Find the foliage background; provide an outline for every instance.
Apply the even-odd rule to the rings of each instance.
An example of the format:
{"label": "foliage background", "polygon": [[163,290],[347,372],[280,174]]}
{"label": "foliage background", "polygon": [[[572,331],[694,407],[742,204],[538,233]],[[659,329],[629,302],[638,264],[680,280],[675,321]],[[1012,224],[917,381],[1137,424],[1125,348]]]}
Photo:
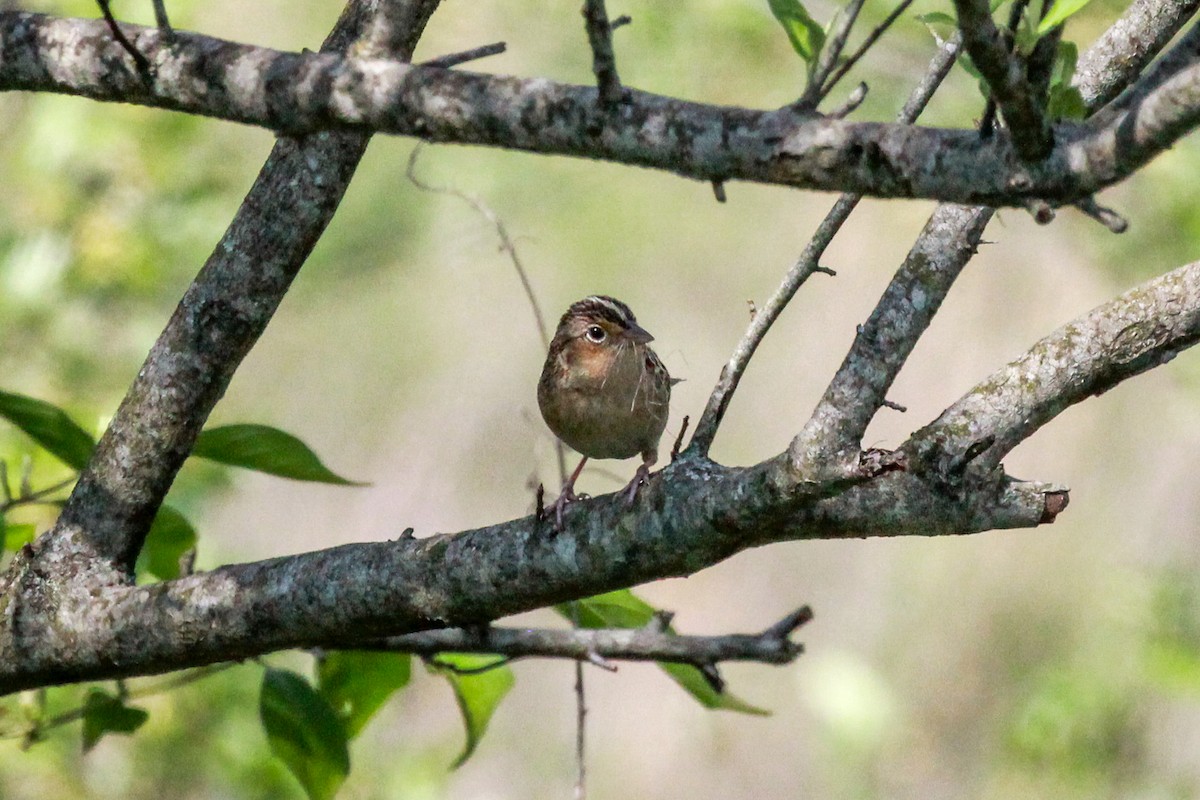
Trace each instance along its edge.
{"label": "foliage background", "polygon": [[[640,590],[690,633],[759,629],[803,602],[818,616],[801,634],[810,652],[790,668],[730,665],[725,672],[739,695],[775,711],[770,719],[704,711],[649,666],[624,665],[616,676],[589,669],[589,777],[593,797],[1189,797],[1200,792],[1200,587],[1196,574],[1199,361],[1191,354],[1067,413],[1009,457],[1010,474],[1069,483],[1074,503],[1054,527],[957,538],[808,542],[749,552],[686,580],[664,581]],[[527,512],[533,483],[556,484],[552,442],[537,414],[533,390],[543,357],[530,311],[491,227],[457,199],[421,193],[403,177],[411,140],[376,139],[336,220],[213,419],[265,422],[299,434],[336,470],[373,486],[346,490],[188,466],[171,498],[201,527],[200,568],[350,542],[460,529]],[[163,323],[233,213],[272,143],[268,132],[168,113],[62,97],[0,95],[0,387],[62,403],[99,430]],[[549,317],[585,293],[614,293],[635,308],[672,372],[680,376],[668,438],[686,412],[694,417],[747,320],[746,300],[767,297],[833,198],[772,187],[730,184],[728,204],[714,203],[709,187],[652,171],[469,148],[426,148],[418,167],[425,179],[482,196],[509,224]],[[1119,238],[1070,212],[1039,228],[1022,212],[1003,212],[891,394],[909,413],[886,412],[868,431],[868,445],[893,446],[980,379],[1055,327],[1140,280],[1196,258],[1200,235],[1193,183],[1200,152],[1188,141],[1102,200],[1128,215],[1132,230]],[[81,757],[77,726],[60,729],[27,753],[0,742],[0,797],[299,797],[294,781],[269,756],[255,708],[260,667],[249,663],[185,689],[142,701],[151,721],[132,738],[110,737]],[[448,688],[420,673],[356,742],[344,798],[565,797],[572,783],[574,704],[568,663],[519,663],[516,684],[474,759],[449,773],[462,733]],[[837,279],[816,278],[798,297],[754,360],[713,451],[720,462],[746,464],[782,449],[813,404],[932,207],[928,202],[866,202],[829,251]],[[622,79],[640,88],[718,103],[773,107],[795,98],[803,68],[758,0],[697,0],[684,6],[631,0],[610,8],[636,20],[616,35]],[[589,83],[590,59],[575,3],[445,3],[421,44],[418,59],[505,39],[510,51],[471,68]],[[170,5],[177,26],[287,49],[316,46],[340,8],[327,0],[175,2]],[[889,118],[932,54],[931,36],[909,15],[854,75],[872,86],[862,117]],[[959,71],[923,122],[969,126],[981,108],[972,81]],[[1083,48],[1120,8],[1097,0],[1067,31]],[[585,473],[583,489],[615,490],[634,468],[623,462]],[[95,16],[88,0],[27,4],[33,10]],[[0,457],[19,464],[28,443],[2,429]],[[149,3],[121,3],[119,15],[150,24]],[[52,702],[69,708],[81,692],[54,692]],[[269,663],[305,668],[305,659],[281,654]],[[39,479],[57,475],[50,460],[33,464]],[[531,624],[554,624],[549,612],[522,617]],[[871,1],[865,14],[879,19],[889,8]],[[811,5],[826,20],[835,6]]]}

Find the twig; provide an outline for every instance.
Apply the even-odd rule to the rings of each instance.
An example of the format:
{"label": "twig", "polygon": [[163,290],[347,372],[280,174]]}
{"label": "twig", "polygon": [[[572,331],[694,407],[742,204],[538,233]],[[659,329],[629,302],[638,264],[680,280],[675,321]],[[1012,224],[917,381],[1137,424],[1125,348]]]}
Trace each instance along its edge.
{"label": "twig", "polygon": [[823,87],[830,73],[835,69],[865,0],[851,0],[838,20],[837,24],[827,39],[811,77],[799,104],[814,109],[826,94]]}
{"label": "twig", "polygon": [[689,425],[689,416],[685,415],[682,420],[680,429],[671,451],[671,462],[675,461],[679,455],[683,440]]}
{"label": "twig", "polygon": [[[142,688],[137,689],[119,688],[125,685],[125,681],[119,681],[118,685],[122,701],[135,700],[175,690],[213,675],[239,665],[239,662],[227,662],[201,667],[187,671]],[[39,735],[46,730],[68,724],[83,718],[85,711],[85,706],[79,706],[37,723],[31,732],[26,725],[19,729],[0,730],[0,739],[13,739]]]}
{"label": "twig", "polygon": [[1054,146],[1054,138],[1036,89],[1030,82],[1020,61],[1009,49],[1006,39],[992,20],[987,0],[954,0],[965,48],[985,81],[1003,114],[1017,154],[1025,161],[1040,161],[1048,155]]}
{"label": "twig", "polygon": [[724,183],[725,182],[719,179],[712,179],[711,184],[715,199],[720,203],[724,203],[727,201],[727,197]]}
{"label": "twig", "polygon": [[865,99],[869,90],[868,85],[864,82],[860,82],[841,105],[826,115],[832,118],[841,119],[846,117],[859,107]]}
{"label": "twig", "polygon": [[1128,227],[1128,222],[1118,213],[1114,210],[1097,204],[1094,198],[1090,197],[1076,203],[1075,207],[1088,216],[1099,222],[1112,232],[1117,234],[1124,233]]}
{"label": "twig", "polygon": [[856,51],[847,58],[833,73],[821,88],[820,96],[824,98],[845,75],[865,54],[886,31],[904,12],[912,4],[913,0],[902,0],[895,9],[874,29],[870,33]]}
{"label": "twig", "polygon": [[621,101],[623,91],[616,66],[611,34],[612,26],[609,22],[604,0],[585,0],[582,12],[585,22],[585,28],[593,56],[593,71],[597,80],[600,104],[608,108],[613,108]]}
{"label": "twig", "polygon": [[[437,186],[428,183],[416,176],[416,164],[424,144],[418,143],[410,155],[406,171],[407,177],[412,184],[423,191],[456,197],[466,203],[492,225],[499,238],[502,251],[506,253],[516,272],[533,314],[543,349],[549,349],[550,336],[541,307],[537,299],[527,272],[503,220],[481,199],[451,187]],[[555,437],[556,454],[561,483],[565,483],[567,474],[564,445]]]}
{"label": "twig", "polygon": [[[1016,32],[1030,0],[1014,0],[1007,23],[1008,43],[1009,52],[1012,52],[1015,42]],[[996,102],[993,94],[989,92],[987,98],[983,115],[979,126],[981,138],[990,138],[994,132],[995,122],[995,117],[997,110]]]}
{"label": "twig", "polygon": [[903,413],[907,412],[907,407],[901,404],[892,401],[885,398],[881,404],[884,407]]}
{"label": "twig", "polygon": [[[574,789],[574,797],[578,800],[586,799],[586,721],[587,711],[582,660],[577,659],[574,663],[574,691],[576,702],[576,740],[575,744],[576,778]],[[570,605],[572,629],[579,630],[579,603],[573,600]],[[594,651],[589,651],[588,656],[590,661],[599,658]]]}
{"label": "twig", "polygon": [[[847,193],[841,196],[819,226],[802,253],[773,295],[752,319],[748,328],[722,372],[695,430],[686,452],[706,456],[734,393],[751,358],[768,331],[798,290],[814,272],[834,272],[819,265],[819,261],[830,243],[861,199],[861,195]],[[922,80],[914,90],[898,116],[900,122],[911,123],[917,118],[948,73],[959,53],[959,40],[957,36],[940,47]]]}
{"label": "twig", "polygon": [[728,661],[745,661],[774,664],[790,663],[803,652],[803,646],[790,640],[789,635],[809,618],[810,612],[800,608],[760,633],[705,636],[678,635],[652,627],[608,629],[542,629],[491,627],[469,630],[458,628],[438,629],[348,645],[360,649],[401,652],[430,656],[443,652],[489,653],[503,656],[510,660],[532,657],[565,658],[591,662],[595,657],[621,661],[660,661],[691,664],[697,666]]}
{"label": "twig", "polygon": [[57,504],[61,501],[45,501],[44,498],[67,487],[78,479],[75,475],[43,489],[35,491],[27,491],[28,487],[23,483],[21,490],[17,497],[13,497],[9,494],[4,466],[0,466],[0,482],[5,486],[3,493],[6,498],[4,502],[0,504],[0,513],[19,506],[38,504],[44,502],[48,504]]}
{"label": "twig", "polygon": [[485,45],[468,50],[441,56],[421,63],[420,66],[448,69],[472,61],[506,52],[506,42],[497,42],[492,44]]}
{"label": "twig", "polygon": [[462,667],[442,660],[433,655],[425,659],[432,665],[436,667],[461,676],[469,676],[482,674],[506,665],[511,662],[512,659],[508,657],[502,657],[493,662],[476,667]]}
{"label": "twig", "polygon": [[149,61],[123,33],[110,8],[110,0],[96,0],[114,38],[133,59],[140,73],[144,75],[148,74],[150,65]]}
{"label": "twig", "polygon": [[156,24],[163,36],[169,41],[174,38],[174,31],[170,23],[164,0],[152,0],[155,14]]}

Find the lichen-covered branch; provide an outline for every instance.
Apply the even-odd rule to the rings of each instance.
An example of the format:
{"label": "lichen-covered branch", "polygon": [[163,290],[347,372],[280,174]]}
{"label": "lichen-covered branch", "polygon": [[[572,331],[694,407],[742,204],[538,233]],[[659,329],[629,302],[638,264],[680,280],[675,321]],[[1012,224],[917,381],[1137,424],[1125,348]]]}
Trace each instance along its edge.
{"label": "lichen-covered branch", "polygon": [[1200,67],[1182,71],[1133,106],[1101,124],[1060,123],[1054,149],[1037,164],[1024,164],[1005,134],[982,141],[975,132],[881,123],[855,123],[787,110],[763,111],[705,105],[628,90],[620,114],[612,115],[597,103],[597,89],[553,82],[432,69],[387,60],[275,51],[179,32],[167,47],[156,29],[125,27],[138,49],[152,60],[154,78],[148,81],[123,59],[103,23],[0,11],[0,89],[71,93],[102,100],[137,103],[233,120],[295,134],[349,128],[552,154],[571,155],[664,169],[707,181],[746,180],[883,197],[921,197],[984,205],[1021,205],[1033,197],[1056,203],[1073,202],[1127,177],[1200,123]]}
{"label": "lichen-covered branch", "polygon": [[856,455],[866,428],[885,401],[887,391],[941,305],[957,277],[972,257],[993,211],[989,208],[975,208],[942,204],[935,211],[865,324],[860,326],[848,353],[805,426],[791,444],[791,458],[799,469],[808,470],[822,464]]}
{"label": "lichen-covered branch", "polygon": [[1098,108],[1110,102],[1131,83],[1133,79],[1171,40],[1200,8],[1200,0],[1134,0],[1116,21],[1080,56],[1076,69],[1075,84],[1080,88],[1091,108]]}
{"label": "lichen-covered branch", "polygon": [[[9,571],[20,591],[4,595],[6,624],[0,631],[0,694],[39,685],[169,671],[296,647],[355,647],[364,641],[432,628],[467,627],[515,613],[665,577],[691,574],[746,548],[788,539],[959,533],[1038,524],[1045,520],[1048,486],[1008,481],[999,476],[974,491],[947,493],[938,485],[895,471],[841,492],[831,484],[824,499],[815,499],[813,487],[798,487],[789,476],[786,458],[778,457],[749,468],[728,468],[703,460],[681,458],[652,478],[631,510],[617,494],[579,502],[560,530],[530,517],[451,535],[350,545],[256,563],[232,565],[158,585],[136,587],[111,583],[104,574],[53,572],[54,549],[41,539],[15,557]],[[71,591],[57,591],[64,579]]]}
{"label": "lichen-covered branch", "polygon": [[[280,139],[226,233],[183,298],[149,355],[104,435],[64,509],[53,535],[81,554],[110,563],[117,571],[130,571],[154,515],[213,406],[222,395],[238,364],[261,334],[336,209],[368,141],[367,133],[342,131],[298,139]],[[364,28],[368,3],[351,3],[325,47],[343,50]],[[404,4],[410,17],[408,39],[401,57],[407,58],[436,2],[424,0]]]}
{"label": "lichen-covered branch", "polygon": [[911,439],[914,452],[933,445],[940,450],[955,450],[977,441],[995,441],[978,458],[980,466],[995,466],[1009,451],[1068,407],[1103,392],[1133,376],[1167,362],[1200,339],[1200,261],[1172,271],[1098,307],[1046,337],[1022,356],[986,379]]}

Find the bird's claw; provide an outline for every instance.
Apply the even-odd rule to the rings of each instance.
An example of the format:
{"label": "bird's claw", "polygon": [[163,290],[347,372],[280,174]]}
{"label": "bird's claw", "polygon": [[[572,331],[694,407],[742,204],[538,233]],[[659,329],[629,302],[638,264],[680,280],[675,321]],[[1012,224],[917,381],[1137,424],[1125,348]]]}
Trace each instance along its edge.
{"label": "bird's claw", "polygon": [[563,522],[564,512],[567,505],[580,499],[581,495],[577,495],[569,488],[565,488],[551,506],[553,510],[555,522],[555,531],[561,531],[563,527]]}
{"label": "bird's claw", "polygon": [[643,464],[638,467],[633,478],[621,493],[624,495],[624,504],[627,509],[632,507],[641,486],[648,482],[649,474],[649,465]]}

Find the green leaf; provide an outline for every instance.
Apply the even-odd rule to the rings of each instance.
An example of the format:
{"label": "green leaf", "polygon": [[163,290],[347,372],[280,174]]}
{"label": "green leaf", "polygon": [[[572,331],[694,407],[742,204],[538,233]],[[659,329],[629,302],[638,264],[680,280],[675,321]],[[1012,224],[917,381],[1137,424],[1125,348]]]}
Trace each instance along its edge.
{"label": "green leaf", "polygon": [[94,438],[57,407],[43,401],[17,394],[0,392],[0,417],[6,418],[29,436],[43,448],[74,469],[81,470],[85,467],[95,446]]}
{"label": "green leaf", "polygon": [[304,678],[291,671],[268,668],[264,674],[260,699],[260,716],[272,753],[284,762],[312,800],[327,800],[333,798],[349,773],[350,765],[346,733],[335,712]]}
{"label": "green leaf", "polygon": [[463,751],[453,763],[452,768],[457,768],[471,756],[485,732],[495,709],[514,684],[514,677],[510,668],[503,665],[467,676],[454,670],[475,670],[498,662],[499,656],[447,653],[440,653],[431,665],[432,670],[444,676],[450,683],[462,714],[466,730],[466,743]]}
{"label": "green leaf", "polygon": [[1052,119],[1067,119],[1082,120],[1087,116],[1087,107],[1079,88],[1059,85],[1051,88],[1048,100],[1048,111]]}
{"label": "green leaf", "polygon": [[[642,627],[649,623],[656,612],[655,608],[639,598],[628,589],[624,589],[576,601],[574,611],[570,602],[556,606],[558,613],[583,628],[631,628]],[[726,691],[718,692],[699,669],[691,665],[661,662],[657,665],[706,708],[727,710],[759,715],[769,715],[769,711],[748,703]],[[674,634],[673,629],[668,626],[666,630]]]}
{"label": "green leaf", "polygon": [[342,722],[348,738],[354,738],[391,695],[410,681],[411,657],[407,654],[360,651],[334,651],[318,663],[318,690]]}
{"label": "green leaf", "polygon": [[803,4],[796,0],[768,0],[772,13],[783,27],[794,49],[807,64],[814,65],[825,43],[825,34],[823,29],[809,14]]}
{"label": "green leaf", "polygon": [[175,508],[164,504],[157,513],[138,559],[137,570],[147,572],[163,580],[171,580],[179,576],[179,562],[182,555],[196,544],[197,534],[190,522]]}
{"label": "green leaf", "polygon": [[31,523],[15,524],[7,524],[0,514],[0,542],[3,550],[15,552],[28,543],[32,542],[36,535],[36,525]]}
{"label": "green leaf", "polygon": [[1039,36],[1044,35],[1087,6],[1092,0],[1055,0],[1049,11],[1042,19],[1036,29]]}
{"label": "green leaf", "polygon": [[132,734],[148,719],[148,712],[142,709],[128,706],[118,697],[98,689],[94,688],[89,691],[83,709],[82,739],[84,752],[89,751],[105,733]]}
{"label": "green leaf", "polygon": [[348,480],[330,471],[305,443],[290,434],[268,426],[251,424],[236,424],[204,430],[197,439],[192,455],[225,464],[249,469],[291,479],[342,485],[366,485]]}
{"label": "green leaf", "polygon": [[707,709],[723,710],[768,717],[772,712],[764,708],[753,705],[726,691],[718,692],[705,677],[701,670],[688,664],[668,663],[659,663],[658,666],[697,701]]}
{"label": "green leaf", "polygon": [[1059,42],[1051,75],[1051,83],[1069,85],[1074,77],[1078,59],[1078,48],[1074,42],[1064,40]]}

